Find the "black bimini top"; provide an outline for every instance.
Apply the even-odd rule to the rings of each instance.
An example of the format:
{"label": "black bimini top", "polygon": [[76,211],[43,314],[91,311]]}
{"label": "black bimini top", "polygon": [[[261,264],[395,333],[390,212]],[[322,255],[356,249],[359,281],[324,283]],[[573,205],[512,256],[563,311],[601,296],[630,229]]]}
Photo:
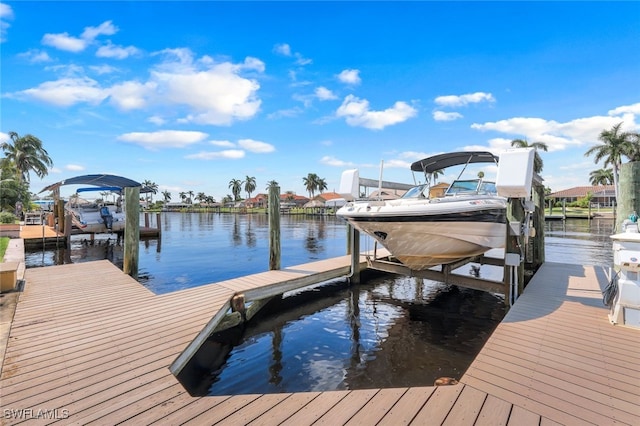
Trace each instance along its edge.
{"label": "black bimini top", "polygon": [[411,165],[411,171],[422,171],[425,173],[430,173],[450,167],[470,163],[498,163],[499,157],[489,152],[477,151],[470,151],[468,152],[458,152],[441,154],[426,158],[422,160],[415,162]]}
{"label": "black bimini top", "polygon": [[[128,187],[141,187],[141,184],[130,179],[118,176],[106,174],[94,174],[92,175],[87,175],[70,178],[50,185],[41,190],[40,193],[57,189],[62,186],[67,185],[88,185],[123,188]],[[140,190],[141,192],[145,192],[146,187]]]}

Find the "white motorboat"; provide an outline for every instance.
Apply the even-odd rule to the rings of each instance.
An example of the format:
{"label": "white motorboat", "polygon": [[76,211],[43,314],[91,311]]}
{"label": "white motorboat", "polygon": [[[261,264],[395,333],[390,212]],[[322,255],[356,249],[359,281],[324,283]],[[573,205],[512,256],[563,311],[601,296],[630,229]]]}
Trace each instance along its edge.
{"label": "white motorboat", "polygon": [[[488,152],[458,152],[433,156],[411,164],[411,171],[424,173],[427,183],[413,187],[401,199],[382,201],[369,200],[351,201],[337,211],[337,216],[343,218],[356,229],[369,235],[385,247],[392,255],[409,268],[416,270],[426,269],[435,265],[450,263],[482,254],[491,249],[504,247],[506,238],[506,211],[507,199],[497,195],[496,185],[479,177],[472,179],[460,179],[468,164],[474,163],[498,163],[498,157]],[[464,169],[440,197],[430,197],[429,178],[437,171],[464,164]],[[353,171],[343,172],[343,179],[353,178]]]}
{"label": "white motorboat", "polygon": [[114,187],[97,187],[93,188],[84,188],[78,189],[76,194],[71,197],[65,205],[65,209],[71,213],[72,225],[84,233],[106,233],[123,232],[125,227],[125,213],[122,208],[121,203],[121,194],[116,203],[109,203],[104,201],[99,203],[89,201],[80,197],[78,193],[86,191],[110,191],[119,193],[121,189]]}

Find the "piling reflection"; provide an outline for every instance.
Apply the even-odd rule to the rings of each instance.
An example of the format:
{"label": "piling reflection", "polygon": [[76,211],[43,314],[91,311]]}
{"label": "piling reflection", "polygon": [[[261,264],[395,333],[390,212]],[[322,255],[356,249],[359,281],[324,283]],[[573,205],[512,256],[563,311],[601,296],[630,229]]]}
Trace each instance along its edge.
{"label": "piling reflection", "polygon": [[503,298],[473,290],[459,289],[426,280],[393,276],[375,276],[364,284],[347,287],[342,282],[284,298],[272,304],[244,328],[211,336],[178,377],[192,395],[215,395],[339,390],[432,385],[436,378],[446,376],[459,378],[464,372],[504,314]]}

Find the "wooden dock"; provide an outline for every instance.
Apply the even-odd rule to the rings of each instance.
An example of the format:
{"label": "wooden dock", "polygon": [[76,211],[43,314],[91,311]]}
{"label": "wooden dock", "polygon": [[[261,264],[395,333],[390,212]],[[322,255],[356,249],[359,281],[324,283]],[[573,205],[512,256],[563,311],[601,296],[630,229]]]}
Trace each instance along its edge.
{"label": "wooden dock", "polygon": [[234,293],[321,273],[349,270],[350,256],[343,257],[271,271],[162,295],[154,295],[110,263],[103,261],[29,269],[25,272],[26,285],[17,305],[0,378],[2,424],[27,423],[124,424],[323,425],[365,425],[432,424],[467,425],[640,424],[640,330],[609,324],[600,291],[608,283],[602,268],[549,263],[543,265],[457,385],[450,386],[205,397],[191,397],[167,368]]}

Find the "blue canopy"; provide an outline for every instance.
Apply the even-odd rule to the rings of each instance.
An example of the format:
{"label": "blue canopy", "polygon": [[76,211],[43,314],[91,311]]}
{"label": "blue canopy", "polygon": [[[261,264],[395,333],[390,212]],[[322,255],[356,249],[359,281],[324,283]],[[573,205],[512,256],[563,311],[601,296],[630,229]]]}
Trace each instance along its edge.
{"label": "blue canopy", "polygon": [[[93,185],[103,187],[116,187],[116,190],[128,187],[141,187],[141,184],[133,180],[123,177],[106,174],[95,174],[91,175],[87,175],[70,178],[61,181],[48,186],[41,190],[40,193],[57,189],[62,186],[67,185]],[[146,187],[140,189],[140,193],[148,192],[152,192],[152,190]]]}

